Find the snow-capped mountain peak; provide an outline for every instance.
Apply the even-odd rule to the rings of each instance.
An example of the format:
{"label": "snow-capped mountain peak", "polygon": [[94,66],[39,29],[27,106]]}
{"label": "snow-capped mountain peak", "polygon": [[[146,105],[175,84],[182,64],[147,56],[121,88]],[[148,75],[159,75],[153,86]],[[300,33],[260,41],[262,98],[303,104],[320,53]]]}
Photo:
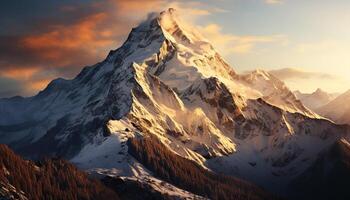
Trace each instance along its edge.
{"label": "snow-capped mountain peak", "polygon": [[177,15],[177,11],[172,8],[170,8],[166,11],[161,12],[158,18],[159,23],[163,30],[168,34],[174,38],[171,38],[183,42],[187,42],[188,44],[192,44],[200,38],[195,38],[194,35],[187,31],[186,31],[184,26]]}
{"label": "snow-capped mountain peak", "polygon": [[169,8],[169,9],[160,13],[157,19],[167,38],[179,44],[189,47],[194,47],[191,49],[199,53],[215,53],[213,46],[194,28],[188,24],[180,17],[178,12],[173,8]]}

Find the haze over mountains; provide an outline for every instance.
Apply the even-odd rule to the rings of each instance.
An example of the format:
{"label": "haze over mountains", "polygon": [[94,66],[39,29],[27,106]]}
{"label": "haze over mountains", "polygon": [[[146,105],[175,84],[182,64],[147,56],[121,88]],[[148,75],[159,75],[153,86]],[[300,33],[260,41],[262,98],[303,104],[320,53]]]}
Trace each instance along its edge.
{"label": "haze over mountains", "polygon": [[350,108],[349,104],[350,96],[350,91],[346,91],[345,93],[341,94],[334,94],[328,93],[318,88],[316,91],[310,94],[301,93],[300,91],[295,91],[294,93],[299,100],[307,107],[316,113],[337,123],[342,124],[350,124]]}
{"label": "haze over mountains", "polygon": [[348,91],[340,95],[336,98],[327,104],[319,108],[315,111],[326,117],[332,120],[337,123],[341,123],[339,124],[345,123],[350,124],[350,107],[349,103],[350,99],[350,90],[348,90]]}
{"label": "haze over mountains", "polygon": [[[37,95],[29,98],[14,97],[0,100],[0,142],[7,144],[21,155],[31,159],[39,159],[46,156],[57,156],[65,158],[81,168],[96,176],[110,176],[121,177],[125,180],[138,180],[164,195],[170,194],[183,199],[207,198],[216,199],[274,199],[276,195],[292,199],[294,194],[298,194],[298,199],[310,197],[303,190],[289,186],[297,181],[317,163],[326,168],[328,163],[319,161],[324,152],[329,152],[335,144],[346,145],[340,152],[347,151],[350,129],[349,125],[338,125],[322,117],[312,108],[316,107],[311,98],[326,99],[317,105],[325,104],[332,98],[319,91],[309,96],[296,95],[281,81],[266,71],[258,70],[242,75],[235,72],[205,38],[192,27],[181,21],[173,8],[156,15],[151,15],[148,19],[132,30],[124,44],[120,48],[111,51],[105,60],[92,66],[84,68],[73,80],[56,79]],[[340,191],[340,196],[349,197],[346,191]],[[320,180],[309,179],[310,184]],[[348,156],[343,156],[342,160],[348,161]],[[348,97],[341,95],[336,99]]]}
{"label": "haze over mountains", "polygon": [[333,100],[338,96],[338,94],[334,94],[328,93],[319,88],[317,90],[310,94],[304,93],[299,92],[301,91],[294,91],[294,93],[298,99],[300,99],[303,104],[309,108],[313,110],[315,110],[327,104]]}

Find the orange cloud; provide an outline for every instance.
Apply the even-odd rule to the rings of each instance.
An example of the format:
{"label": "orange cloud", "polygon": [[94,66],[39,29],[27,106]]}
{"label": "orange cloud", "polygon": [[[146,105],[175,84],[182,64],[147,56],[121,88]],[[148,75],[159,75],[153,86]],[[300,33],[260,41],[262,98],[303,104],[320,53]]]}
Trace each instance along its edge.
{"label": "orange cloud", "polygon": [[107,19],[107,14],[103,13],[98,13],[87,17],[83,19],[75,24],[68,26],[57,25],[55,30],[38,35],[30,36],[23,38],[23,43],[24,47],[33,51],[37,51],[39,57],[43,59],[47,59],[51,61],[56,61],[55,65],[59,67],[60,66],[68,65],[71,60],[63,58],[73,49],[84,49],[91,52],[95,53],[96,49],[100,50],[112,44],[114,40],[110,39],[111,35],[107,33],[111,31],[103,29],[99,30],[99,24]]}
{"label": "orange cloud", "polygon": [[35,68],[15,68],[11,69],[3,70],[1,73],[3,77],[5,77],[15,79],[19,79],[26,80],[33,76],[36,73],[41,69]]}
{"label": "orange cloud", "polygon": [[167,1],[161,0],[150,0],[146,1],[142,0],[111,0],[110,2],[116,6],[114,7],[118,10],[119,14],[118,15],[126,16],[131,14],[132,12],[133,14],[134,15],[142,15],[151,11],[151,12],[155,12],[165,7],[167,3]]}

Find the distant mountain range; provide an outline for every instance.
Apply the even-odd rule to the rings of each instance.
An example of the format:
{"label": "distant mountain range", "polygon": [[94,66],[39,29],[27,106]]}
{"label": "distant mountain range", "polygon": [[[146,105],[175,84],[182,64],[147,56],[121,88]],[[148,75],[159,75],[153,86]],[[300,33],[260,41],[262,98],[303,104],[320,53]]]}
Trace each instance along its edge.
{"label": "distant mountain range", "polygon": [[350,90],[349,90],[342,94],[333,94],[325,92],[318,88],[316,91],[310,94],[302,93],[299,91],[295,91],[294,93],[299,100],[307,107],[311,109],[314,112],[339,124],[350,124],[350,106],[348,102],[350,102]]}
{"label": "distant mountain range", "polygon": [[332,93],[328,93],[319,88],[314,92],[312,93],[302,93],[299,91],[294,91],[294,93],[298,99],[300,99],[303,104],[307,107],[315,111],[316,110],[321,107],[327,104],[336,98],[339,94]]}
{"label": "distant mountain range", "polygon": [[[205,38],[197,31],[182,22],[174,9],[170,9],[148,19],[132,30],[124,44],[120,48],[111,51],[104,61],[85,68],[72,80],[58,79],[52,81],[45,89],[35,96],[27,98],[15,97],[0,100],[0,142],[9,145],[17,153],[29,159],[36,160],[46,157],[61,157],[71,162],[94,177],[117,177],[123,180],[135,181],[162,196],[183,199],[277,199],[279,195],[286,198],[309,199],[308,194],[299,188],[290,186],[296,181],[300,180],[324,155],[332,146],[349,141],[350,126],[336,124],[319,115],[313,108],[322,104],[330,105],[332,99],[321,91],[304,98],[302,94],[295,94],[281,81],[266,71],[258,70],[244,74],[236,73]],[[311,100],[304,104],[305,99],[322,99],[322,103],[315,103]],[[116,184],[114,180],[108,180],[107,184],[111,189]],[[307,179],[309,185],[315,183],[319,179]],[[348,197],[347,191],[339,194]],[[326,168],[327,162],[321,162]],[[326,178],[324,183],[323,187],[327,186]]]}
{"label": "distant mountain range", "polygon": [[349,105],[350,99],[350,90],[348,90],[348,91],[338,96],[338,97],[331,101],[327,104],[315,110],[315,111],[321,115],[330,119],[337,123],[342,124],[347,123],[345,124],[350,124],[350,103]]}

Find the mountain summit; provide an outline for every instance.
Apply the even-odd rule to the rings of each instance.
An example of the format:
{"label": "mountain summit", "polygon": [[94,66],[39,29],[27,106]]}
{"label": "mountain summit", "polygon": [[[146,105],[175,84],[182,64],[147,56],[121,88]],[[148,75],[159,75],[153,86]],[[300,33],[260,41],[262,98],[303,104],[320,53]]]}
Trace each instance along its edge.
{"label": "mountain summit", "polygon": [[33,159],[44,156],[60,156],[68,159],[80,167],[94,173],[135,178],[155,177],[152,173],[141,164],[137,157],[142,158],[134,147],[132,157],[128,152],[127,140],[149,137],[156,138],[170,152],[195,162],[196,166],[249,180],[275,191],[282,193],[290,180],[301,174],[316,158],[318,153],[339,139],[348,136],[349,126],[339,126],[323,119],[305,107],[286,86],[283,82],[266,72],[259,70],[243,75],[237,74],[217,52],[209,42],[205,39],[192,27],[181,22],[173,8],[151,17],[132,30],[124,44],[119,48],[110,52],[105,60],[92,66],[84,68],[73,80],[56,79],[37,95],[29,98],[13,98],[0,100],[0,142],[8,144],[19,153]]}

